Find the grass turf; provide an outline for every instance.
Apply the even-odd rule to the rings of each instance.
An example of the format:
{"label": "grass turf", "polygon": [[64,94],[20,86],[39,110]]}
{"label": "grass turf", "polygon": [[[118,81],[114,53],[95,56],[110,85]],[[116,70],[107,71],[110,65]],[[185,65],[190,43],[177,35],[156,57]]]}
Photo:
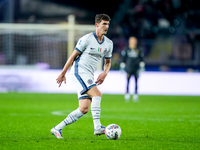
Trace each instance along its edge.
{"label": "grass turf", "polygon": [[100,149],[104,150],[117,149],[121,150],[130,149],[139,149],[150,150],[154,149],[185,150],[192,149],[190,150],[200,149],[200,97],[196,96],[157,96],[141,95],[138,103],[131,102],[125,103],[123,95],[103,95],[101,106],[101,123],[105,126],[112,123],[118,124],[122,130],[122,134],[119,140],[108,140],[104,135],[97,137],[93,135],[93,120],[90,112],[73,124],[68,126],[63,129],[63,135],[64,139],[57,139],[52,135],[50,133],[50,129],[59,123],[72,111],[78,107],[78,102],[76,94],[51,94],[17,93],[0,93],[0,124],[1,128],[0,141],[0,149],[32,149],[30,150],[37,149],[47,150],[56,149]]}

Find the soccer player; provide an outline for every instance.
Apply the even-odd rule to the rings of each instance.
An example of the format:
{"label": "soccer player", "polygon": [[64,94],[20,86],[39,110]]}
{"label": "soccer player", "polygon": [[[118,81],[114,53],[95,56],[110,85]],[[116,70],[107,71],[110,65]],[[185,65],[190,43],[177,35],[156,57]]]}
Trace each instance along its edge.
{"label": "soccer player", "polygon": [[[94,128],[94,135],[98,135],[105,134],[105,127],[101,125],[100,118],[100,110],[101,110],[100,106],[102,94],[96,86],[102,84],[106,77],[110,69],[111,65],[111,59],[113,47],[113,42],[105,36],[108,30],[110,21],[111,20],[109,16],[105,14],[97,14],[95,17],[95,21],[96,31],[92,33],[87,34],[80,38],[72,54],[67,61],[61,73],[56,80],[60,87],[63,81],[66,83],[66,79],[65,75],[70,66],[72,65],[70,72],[70,75],[73,82],[77,89],[78,96],[79,102],[79,107],[75,110],[70,113],[63,121],[51,129],[51,133],[58,138],[62,138],[62,129],[66,126],[75,122],[76,121],[88,112],[91,103],[91,110],[93,118]],[[96,69],[98,64],[103,57],[105,61],[104,70],[97,78],[95,82],[94,78],[94,72]]]}
{"label": "soccer player", "polygon": [[133,36],[129,38],[129,47],[121,52],[122,58],[123,58],[121,63],[120,64],[120,69],[122,70],[126,69],[125,70],[127,74],[127,79],[126,92],[125,97],[124,95],[126,101],[128,101],[130,100],[129,87],[129,82],[132,75],[134,75],[135,79],[135,94],[133,94],[133,99],[136,103],[138,100],[138,80],[140,68],[142,70],[144,70],[145,64],[143,60],[143,53],[139,50],[137,48],[137,39]]}

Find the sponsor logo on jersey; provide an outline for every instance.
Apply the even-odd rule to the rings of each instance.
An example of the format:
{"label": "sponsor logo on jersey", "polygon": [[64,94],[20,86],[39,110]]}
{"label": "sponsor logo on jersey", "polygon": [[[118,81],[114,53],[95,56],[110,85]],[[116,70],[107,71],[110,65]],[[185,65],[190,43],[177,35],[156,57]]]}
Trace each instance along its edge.
{"label": "sponsor logo on jersey", "polygon": [[102,58],[102,56],[98,54],[88,53],[90,55],[98,58]]}
{"label": "sponsor logo on jersey", "polygon": [[134,58],[138,57],[138,55],[137,51],[133,50],[129,50],[127,53],[128,57],[130,57]]}

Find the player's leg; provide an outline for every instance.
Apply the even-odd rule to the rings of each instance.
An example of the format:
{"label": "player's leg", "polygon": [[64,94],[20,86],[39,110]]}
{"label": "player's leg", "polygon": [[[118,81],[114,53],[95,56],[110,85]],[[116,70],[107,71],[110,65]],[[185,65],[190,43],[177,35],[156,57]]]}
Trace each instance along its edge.
{"label": "player's leg", "polygon": [[138,88],[138,77],[137,76],[133,76],[135,77],[135,89],[134,87],[135,91],[135,94],[137,94]]}
{"label": "player's leg", "polygon": [[127,80],[126,89],[126,93],[129,93],[129,84],[131,75],[128,73],[127,74]]}
{"label": "player's leg", "polygon": [[136,103],[138,100],[138,79],[139,75],[137,71],[135,74],[134,72],[134,77],[135,85],[134,90],[135,88],[135,93],[133,95],[133,99]]}
{"label": "player's leg", "polygon": [[[58,138],[62,138],[61,132],[62,130],[65,126],[73,123],[83,116],[84,114],[88,112],[89,107],[91,103],[91,97],[90,97],[86,94],[82,94],[81,91],[83,91],[83,87],[82,85],[85,85],[84,81],[79,75],[73,75],[72,73],[71,77],[72,81],[76,87],[77,89],[78,96],[79,102],[79,107],[75,110],[70,113],[66,118],[51,130],[51,133],[55,135]],[[84,90],[85,89],[87,90],[87,86],[86,89],[84,86]],[[78,76],[78,79],[77,77]]]}
{"label": "player's leg", "polygon": [[87,91],[87,94],[92,98],[91,109],[92,114],[93,118],[94,128],[94,134],[96,135],[100,135],[105,133],[105,127],[101,125],[100,118],[101,106],[100,108],[102,94],[101,93],[98,89],[97,86],[93,86],[92,88]]}
{"label": "player's leg", "polygon": [[83,116],[85,114],[88,112],[90,104],[91,104],[91,99],[87,94],[83,94],[81,95],[78,91],[79,106],[76,110],[72,111],[61,123],[54,127],[59,130],[59,129],[63,129],[65,126],[73,123]]}
{"label": "player's leg", "polygon": [[82,99],[80,100],[79,101],[79,107],[75,110],[70,113],[65,119],[52,129],[51,128],[51,133],[55,135],[58,138],[62,138],[62,129],[66,126],[73,123],[83,116],[85,114],[88,112],[90,104],[91,104],[91,99]]}
{"label": "player's leg", "polygon": [[79,100],[79,107],[75,110],[70,113],[62,122],[55,127],[57,129],[63,129],[65,126],[73,123],[83,116],[85,114],[88,112],[91,101],[90,99],[83,99]]}
{"label": "player's leg", "polygon": [[62,136],[62,129],[66,126],[73,123],[78,120],[78,119],[84,115],[85,114],[81,112],[79,108],[77,108],[77,109],[73,111],[61,122],[53,128],[51,129],[51,133],[56,136],[56,137],[60,139],[60,138],[64,138]]}
{"label": "player's leg", "polygon": [[86,114],[89,110],[89,108],[91,103],[91,99],[80,99],[79,102],[79,110],[84,114]]}
{"label": "player's leg", "polygon": [[127,79],[126,90],[126,94],[124,96],[125,100],[128,101],[129,101],[130,97],[129,90],[129,84],[131,76],[128,72],[127,75]]}

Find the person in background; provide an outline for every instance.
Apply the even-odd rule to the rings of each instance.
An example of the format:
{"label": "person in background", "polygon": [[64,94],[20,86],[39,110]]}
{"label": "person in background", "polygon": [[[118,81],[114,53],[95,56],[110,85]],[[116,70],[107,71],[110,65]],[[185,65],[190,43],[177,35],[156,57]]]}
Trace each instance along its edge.
{"label": "person in background", "polygon": [[143,60],[143,55],[142,51],[138,50],[137,47],[137,41],[136,37],[131,36],[128,41],[129,45],[127,49],[122,51],[121,53],[122,57],[122,62],[120,64],[120,70],[123,71],[125,70],[127,74],[127,81],[126,90],[126,94],[124,95],[125,101],[129,101],[131,96],[129,93],[129,84],[131,76],[134,75],[135,86],[134,88],[135,90],[133,96],[133,101],[136,102],[137,102],[139,98],[138,97],[138,82],[139,72],[145,70],[145,64]]}

